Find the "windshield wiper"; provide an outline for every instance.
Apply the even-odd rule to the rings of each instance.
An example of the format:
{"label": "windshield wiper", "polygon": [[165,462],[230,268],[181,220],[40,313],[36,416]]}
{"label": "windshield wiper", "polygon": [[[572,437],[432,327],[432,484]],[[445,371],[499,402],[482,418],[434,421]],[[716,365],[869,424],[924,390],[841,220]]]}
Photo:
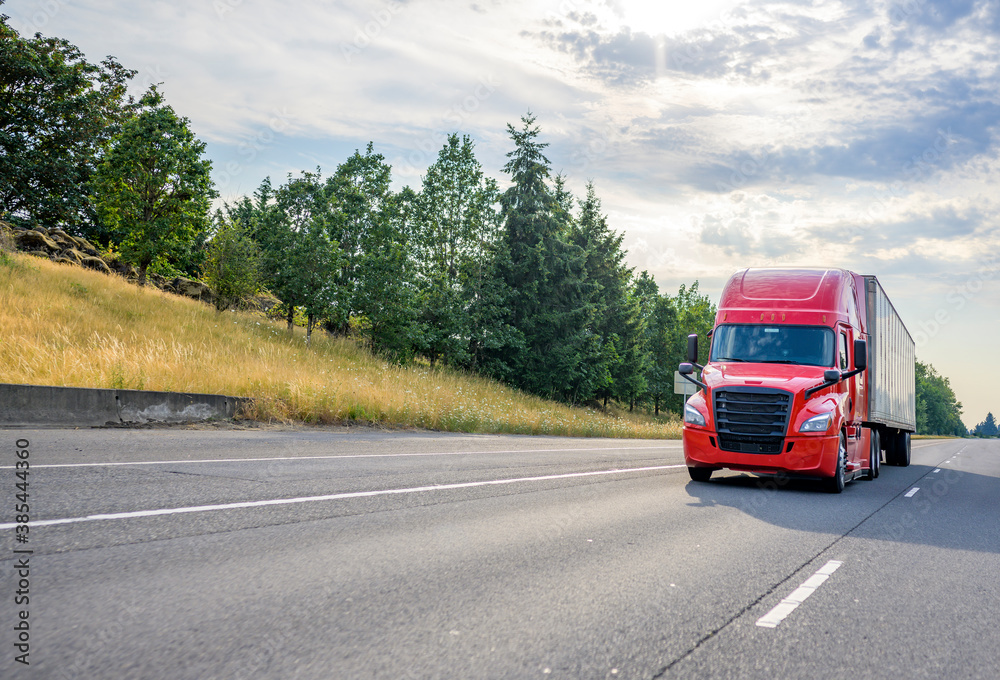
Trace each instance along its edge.
{"label": "windshield wiper", "polygon": [[745,362],[748,360],[738,358],[726,357],[720,357],[722,358],[717,358],[713,361],[724,361],[741,362]]}
{"label": "windshield wiper", "polygon": [[796,364],[800,362],[789,360],[770,360],[766,361],[762,361],[761,363],[765,363],[786,364]]}

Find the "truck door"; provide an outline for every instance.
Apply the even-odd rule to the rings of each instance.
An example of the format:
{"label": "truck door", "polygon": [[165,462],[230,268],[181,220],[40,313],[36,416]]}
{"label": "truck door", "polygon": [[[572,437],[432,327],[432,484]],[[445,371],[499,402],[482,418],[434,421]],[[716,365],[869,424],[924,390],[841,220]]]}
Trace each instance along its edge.
{"label": "truck door", "polygon": [[[857,383],[858,375],[843,382],[847,400],[845,414],[847,438],[848,468],[855,469],[858,465],[859,447],[861,430],[859,421],[856,415],[859,411]],[[838,339],[838,369],[842,372],[853,370],[853,363],[849,354],[849,349],[852,345],[849,328],[841,327]]]}

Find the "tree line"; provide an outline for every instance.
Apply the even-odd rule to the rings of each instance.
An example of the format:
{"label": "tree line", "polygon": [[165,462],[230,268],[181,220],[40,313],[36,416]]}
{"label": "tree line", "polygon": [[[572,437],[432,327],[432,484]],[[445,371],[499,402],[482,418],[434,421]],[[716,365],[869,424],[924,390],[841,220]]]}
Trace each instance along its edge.
{"label": "tree line", "polygon": [[917,434],[963,436],[969,433],[961,418],[962,404],[958,401],[948,378],[940,375],[932,365],[917,361],[915,367],[916,413],[916,430]]}
{"label": "tree line", "polygon": [[203,144],[153,85],[138,99],[126,93],[134,72],[110,57],[95,65],[65,39],[19,36],[3,16],[0,29],[0,218],[25,225],[57,226],[109,249],[136,267],[141,285],[150,271],[201,276],[217,290],[220,307],[236,304],[263,287],[278,296],[287,324],[302,322],[309,337],[315,328],[360,338],[372,351],[398,361],[424,360],[490,376],[535,394],[572,403],[610,402],[679,411],[681,398],[673,393],[673,374],[684,353],[685,334],[709,330],[716,309],[694,282],[672,295],[661,294],[651,275],[628,268],[621,235],[610,227],[592,183],[581,198],[571,194],[562,175],[554,176],[532,114],[508,127],[512,148],[503,171],[511,185],[503,191],[482,169],[470,137],[451,134],[417,189],[392,190],[390,166],[369,142],[325,177],[320,169],[291,176],[277,187],[267,178],[253,194],[211,213],[215,192]]}
{"label": "tree line", "polygon": [[972,432],[973,435],[979,437],[996,437],[1000,436],[1000,428],[992,412],[989,412],[984,420],[975,427]]}
{"label": "tree line", "polygon": [[648,271],[637,274],[626,264],[621,235],[610,227],[592,183],[583,197],[573,197],[561,175],[553,176],[533,115],[508,129],[512,145],[504,171],[511,183],[505,191],[483,171],[469,136],[450,135],[417,189],[391,190],[391,168],[370,142],[324,178],[320,169],[290,177],[277,187],[267,178],[253,194],[226,206],[215,214],[216,230],[207,248],[207,265],[224,276],[207,271],[216,288],[237,297],[251,290],[255,273],[280,300],[289,328],[301,313],[309,336],[317,325],[334,334],[355,334],[375,352],[399,361],[424,360],[490,376],[534,394],[571,403],[649,405],[654,412],[680,408],[680,398],[673,393],[674,370],[683,357],[687,332],[708,332],[716,309],[695,284],[681,287],[676,296],[662,295]]}

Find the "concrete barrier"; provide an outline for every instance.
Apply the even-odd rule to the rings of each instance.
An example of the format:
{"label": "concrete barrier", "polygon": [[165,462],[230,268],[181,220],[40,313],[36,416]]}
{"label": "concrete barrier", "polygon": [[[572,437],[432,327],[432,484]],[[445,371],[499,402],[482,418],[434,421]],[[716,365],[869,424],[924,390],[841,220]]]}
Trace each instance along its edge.
{"label": "concrete barrier", "polygon": [[63,426],[98,426],[153,423],[179,423],[233,418],[245,398],[220,395],[131,390],[0,384],[0,427]]}

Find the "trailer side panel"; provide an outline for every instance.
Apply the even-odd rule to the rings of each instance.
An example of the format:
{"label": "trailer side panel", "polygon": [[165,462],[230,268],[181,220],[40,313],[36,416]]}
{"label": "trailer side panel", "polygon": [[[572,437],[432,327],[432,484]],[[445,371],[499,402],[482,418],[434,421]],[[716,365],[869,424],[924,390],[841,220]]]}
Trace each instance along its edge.
{"label": "trailer side panel", "polygon": [[868,415],[869,421],[911,432],[915,431],[916,422],[915,407],[915,343],[880,284],[875,276],[865,276],[868,330],[869,334],[869,365]]}

